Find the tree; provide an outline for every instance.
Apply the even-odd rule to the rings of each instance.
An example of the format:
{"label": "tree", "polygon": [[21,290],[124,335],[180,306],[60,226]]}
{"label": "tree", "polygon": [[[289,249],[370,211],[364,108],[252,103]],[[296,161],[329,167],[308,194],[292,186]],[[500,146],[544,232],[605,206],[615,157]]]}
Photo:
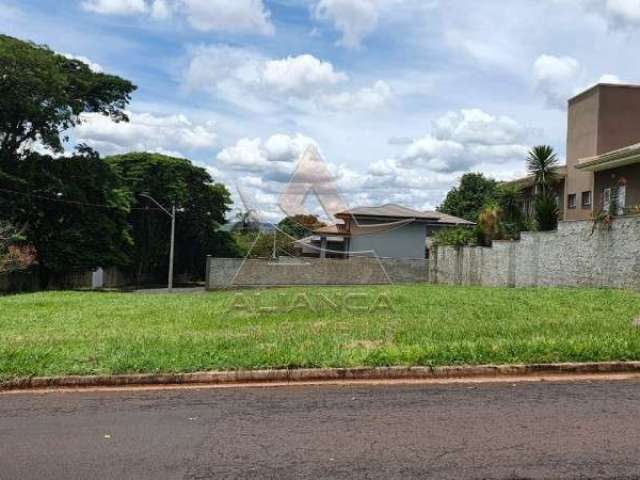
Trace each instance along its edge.
{"label": "tree", "polygon": [[496,200],[497,190],[498,185],[495,180],[487,178],[482,173],[468,173],[463,175],[459,186],[449,191],[444,202],[437,210],[447,214],[457,216],[473,222],[477,222],[479,214],[483,207],[489,203]]}
{"label": "tree", "polygon": [[51,276],[59,273],[127,264],[127,251],[131,244],[126,220],[130,202],[129,194],[121,189],[117,178],[107,164],[92,150],[83,149],[76,156],[55,158],[32,153],[21,160],[20,174],[26,185],[21,190],[1,192],[3,199],[8,196],[14,200],[11,215],[16,224],[23,225],[23,234],[29,244],[34,245],[43,288],[47,285]]}
{"label": "tree", "polygon": [[529,154],[527,162],[529,172],[534,178],[536,194],[534,205],[535,219],[539,230],[544,231],[554,230],[557,227],[559,215],[559,211],[556,200],[551,189],[553,185],[557,180],[557,176],[556,169],[558,165],[558,159],[551,146],[541,145],[533,148]]}
{"label": "tree", "polygon": [[506,234],[513,239],[517,239],[524,226],[524,216],[521,207],[522,192],[519,186],[512,184],[504,184],[499,186],[497,193],[497,201],[502,213],[502,222]]}
{"label": "tree", "polygon": [[550,186],[558,180],[556,170],[558,163],[558,159],[551,146],[543,145],[533,147],[529,154],[527,161],[528,172],[534,177],[534,184],[538,187],[538,191],[544,195],[548,192]]}
{"label": "tree", "polygon": [[18,161],[35,141],[59,153],[63,151],[63,133],[80,122],[82,113],[98,113],[106,115],[115,121],[128,121],[124,109],[130,100],[130,95],[136,88],[132,83],[116,76],[93,72],[85,63],[56,54],[46,47],[23,41],[0,34],[0,122],[0,170],[6,169],[7,165]]}
{"label": "tree", "polygon": [[317,216],[313,215],[296,215],[291,217],[286,217],[279,222],[278,226],[281,231],[288,235],[297,239],[303,238],[311,234],[316,229],[326,225],[319,220]]}
{"label": "tree", "polygon": [[130,267],[140,280],[149,275],[159,279],[164,278],[168,269],[168,256],[170,245],[170,218],[141,194],[147,194],[166,207],[177,205],[176,229],[175,270],[176,274],[182,273],[198,279],[203,278],[207,255],[224,256],[239,256],[238,251],[230,235],[218,229],[226,222],[225,217],[232,203],[230,193],[224,185],[215,183],[207,171],[192,164],[189,160],[152,153],[130,153],[105,159],[113,168],[132,197],[134,209],[130,213],[128,221],[131,226],[134,243]]}
{"label": "tree", "polygon": [[493,240],[504,239],[504,227],[502,222],[504,213],[500,207],[495,203],[492,203],[484,208],[479,215],[478,223],[478,227],[481,233],[482,239],[482,243],[487,246],[490,246]]}
{"label": "tree", "polygon": [[33,150],[36,145],[46,148],[57,154],[62,154],[66,131],[81,122],[83,113],[103,114],[116,121],[128,121],[124,110],[135,87],[131,82],[112,75],[94,72],[84,63],[54,53],[46,47],[0,35],[0,158],[0,182],[3,220],[13,224],[23,230],[25,242],[35,247],[43,286],[53,273],[121,264],[127,261],[126,251],[130,243],[127,224],[128,196],[121,191],[113,173],[94,151],[81,147],[75,155],[56,157],[38,154]]}

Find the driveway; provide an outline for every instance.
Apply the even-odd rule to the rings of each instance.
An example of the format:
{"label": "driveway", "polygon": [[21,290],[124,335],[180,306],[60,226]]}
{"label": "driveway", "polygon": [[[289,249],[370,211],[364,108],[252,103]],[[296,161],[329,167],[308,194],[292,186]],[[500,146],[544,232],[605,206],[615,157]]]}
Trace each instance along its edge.
{"label": "driveway", "polygon": [[640,468],[640,383],[629,381],[610,383],[449,385],[445,386],[353,386],[178,390],[37,394],[9,394],[0,396],[0,479],[7,479],[250,479],[407,479],[430,478],[448,479],[579,478],[636,478]]}

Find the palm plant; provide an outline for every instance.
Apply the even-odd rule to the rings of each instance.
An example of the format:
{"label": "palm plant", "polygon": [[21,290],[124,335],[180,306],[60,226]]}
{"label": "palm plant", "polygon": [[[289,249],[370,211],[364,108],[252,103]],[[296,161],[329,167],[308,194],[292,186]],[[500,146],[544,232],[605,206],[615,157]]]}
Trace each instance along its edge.
{"label": "palm plant", "polygon": [[536,198],[534,207],[535,211],[535,219],[539,230],[544,231],[554,230],[557,227],[559,215],[559,211],[556,200],[550,188],[558,179],[557,171],[558,159],[551,146],[544,145],[534,147],[530,152],[527,162],[529,173],[533,176],[536,189]]}
{"label": "palm plant", "polygon": [[556,229],[558,224],[559,211],[555,197],[551,194],[545,194],[539,194],[536,198],[534,206],[535,214],[535,218],[538,230],[543,231],[551,231]]}
{"label": "palm plant", "polygon": [[531,176],[533,176],[535,185],[539,187],[540,191],[543,195],[547,195],[548,187],[558,179],[556,169],[558,165],[558,159],[552,147],[547,145],[540,145],[534,147],[529,153],[527,164],[528,170]]}

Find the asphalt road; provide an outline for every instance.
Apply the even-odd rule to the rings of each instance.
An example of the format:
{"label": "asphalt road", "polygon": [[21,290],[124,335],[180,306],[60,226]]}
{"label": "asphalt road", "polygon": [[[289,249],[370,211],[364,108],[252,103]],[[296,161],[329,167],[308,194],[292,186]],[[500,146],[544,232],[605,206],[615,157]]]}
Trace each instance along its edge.
{"label": "asphalt road", "polygon": [[228,478],[281,479],[396,479],[431,478],[461,479],[566,478],[640,478],[640,382],[627,381],[614,383],[441,385],[437,386],[350,386],[73,393],[0,395],[0,476],[1,480],[86,479],[224,479]]}

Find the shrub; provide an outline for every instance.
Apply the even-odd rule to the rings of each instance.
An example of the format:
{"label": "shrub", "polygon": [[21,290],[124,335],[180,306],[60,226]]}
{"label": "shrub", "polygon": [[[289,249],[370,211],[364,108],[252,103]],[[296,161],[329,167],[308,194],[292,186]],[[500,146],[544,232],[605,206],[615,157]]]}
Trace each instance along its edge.
{"label": "shrub", "polygon": [[458,227],[456,228],[446,228],[438,232],[433,238],[433,246],[458,246],[477,245],[478,241],[478,230],[462,227]]}

